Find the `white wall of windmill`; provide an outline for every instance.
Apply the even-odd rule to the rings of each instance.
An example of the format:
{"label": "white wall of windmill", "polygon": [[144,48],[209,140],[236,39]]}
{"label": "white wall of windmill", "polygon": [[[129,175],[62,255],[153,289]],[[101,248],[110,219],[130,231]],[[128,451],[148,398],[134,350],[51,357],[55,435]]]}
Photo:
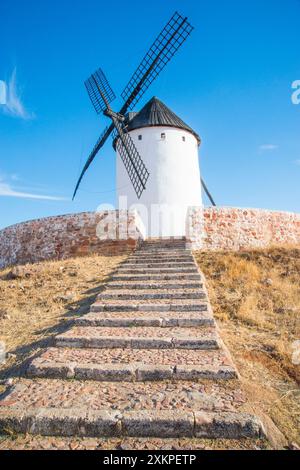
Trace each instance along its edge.
{"label": "white wall of windmill", "polygon": [[146,187],[139,201],[120,156],[117,154],[116,169],[117,204],[120,209],[136,209],[139,213],[145,226],[146,236],[153,237],[186,236],[186,219],[189,207],[202,206],[200,173],[198,151],[198,142],[191,132],[172,127],[147,127],[131,131],[130,134],[150,174]]}

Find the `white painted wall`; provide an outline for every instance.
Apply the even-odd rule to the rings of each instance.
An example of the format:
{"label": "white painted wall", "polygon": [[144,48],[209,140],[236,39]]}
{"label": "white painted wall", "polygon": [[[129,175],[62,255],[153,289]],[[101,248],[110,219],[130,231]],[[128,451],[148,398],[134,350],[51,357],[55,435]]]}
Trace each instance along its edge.
{"label": "white painted wall", "polygon": [[[139,200],[136,195],[120,156],[117,155],[116,172],[117,204],[120,209],[126,209],[123,197],[127,197],[127,208],[132,209],[136,208],[139,212],[145,226],[147,236],[157,237],[162,236],[185,236],[185,224],[188,207],[193,206],[202,206],[200,173],[198,155],[198,143],[194,135],[186,131],[170,127],[148,127],[131,131],[130,134],[150,173],[146,188]],[[165,139],[160,138],[162,133],[166,135]],[[142,135],[142,140],[138,140],[138,135]],[[185,141],[181,138],[185,136]]]}

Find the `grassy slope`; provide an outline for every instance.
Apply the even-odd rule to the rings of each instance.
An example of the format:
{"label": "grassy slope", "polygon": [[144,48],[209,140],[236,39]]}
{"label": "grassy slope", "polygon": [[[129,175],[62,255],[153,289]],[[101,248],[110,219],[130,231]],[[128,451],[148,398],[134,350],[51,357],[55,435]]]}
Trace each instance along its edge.
{"label": "grassy slope", "polygon": [[239,253],[224,252],[220,253],[197,252],[195,255],[200,267],[206,276],[210,298],[221,331],[222,337],[234,358],[249,398],[250,408],[258,413],[266,413],[273,421],[289,442],[293,441],[300,444],[300,365],[293,364],[293,342],[300,339],[300,249],[275,249],[266,250],[256,250]]}
{"label": "grassy slope", "polygon": [[11,269],[0,271],[0,340],[5,342],[7,351],[12,354],[4,366],[0,367],[0,379],[17,370],[19,365],[28,357],[45,347],[50,338],[67,328],[75,317],[88,312],[90,306],[106,281],[109,275],[126,256],[119,256],[109,257],[99,256],[88,257],[58,261],[53,261],[13,268],[12,272],[17,275],[15,279],[11,279]]}

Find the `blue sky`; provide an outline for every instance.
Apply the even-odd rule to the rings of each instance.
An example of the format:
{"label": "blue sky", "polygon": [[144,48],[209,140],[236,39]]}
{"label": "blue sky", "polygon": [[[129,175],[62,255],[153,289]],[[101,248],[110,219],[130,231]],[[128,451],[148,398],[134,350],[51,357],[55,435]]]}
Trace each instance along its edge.
{"label": "blue sky", "polygon": [[299,29],[300,5],[299,0],[203,1],[189,0],[115,1],[111,3],[98,0],[42,0],[1,0],[0,57],[0,80],[6,80],[15,92],[10,112],[0,105],[0,227],[37,217],[96,209],[100,203],[115,203],[115,155],[109,141],[87,172],[74,203],[71,197],[80,170],[97,138],[107,123],[106,118],[97,116],[88,98],[83,82],[97,67],[102,66],[118,98],[112,105],[117,110],[122,104],[120,93],[151,43],[175,10],[188,16],[195,29],[188,40],[140,102],[139,108],[155,94],[203,137],[200,152],[201,171],[218,205],[267,208],[300,212],[300,105],[291,104],[292,82],[300,80]]}

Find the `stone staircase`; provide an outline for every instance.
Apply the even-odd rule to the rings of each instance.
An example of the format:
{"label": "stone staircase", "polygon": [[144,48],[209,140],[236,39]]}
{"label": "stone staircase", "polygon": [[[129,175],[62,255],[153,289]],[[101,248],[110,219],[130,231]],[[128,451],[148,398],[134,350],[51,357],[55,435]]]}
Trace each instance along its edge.
{"label": "stone staircase", "polygon": [[240,411],[246,401],[239,386],[238,374],[220,338],[209,303],[203,277],[197,267],[191,252],[185,248],[185,239],[175,240],[150,240],[143,243],[119,268],[91,308],[89,313],[77,319],[74,326],[64,333],[55,337],[53,346],[47,349],[30,363],[26,378],[21,378],[2,397],[0,404],[0,431],[60,436],[116,436],[149,437],[258,438],[264,434],[258,418]]}

